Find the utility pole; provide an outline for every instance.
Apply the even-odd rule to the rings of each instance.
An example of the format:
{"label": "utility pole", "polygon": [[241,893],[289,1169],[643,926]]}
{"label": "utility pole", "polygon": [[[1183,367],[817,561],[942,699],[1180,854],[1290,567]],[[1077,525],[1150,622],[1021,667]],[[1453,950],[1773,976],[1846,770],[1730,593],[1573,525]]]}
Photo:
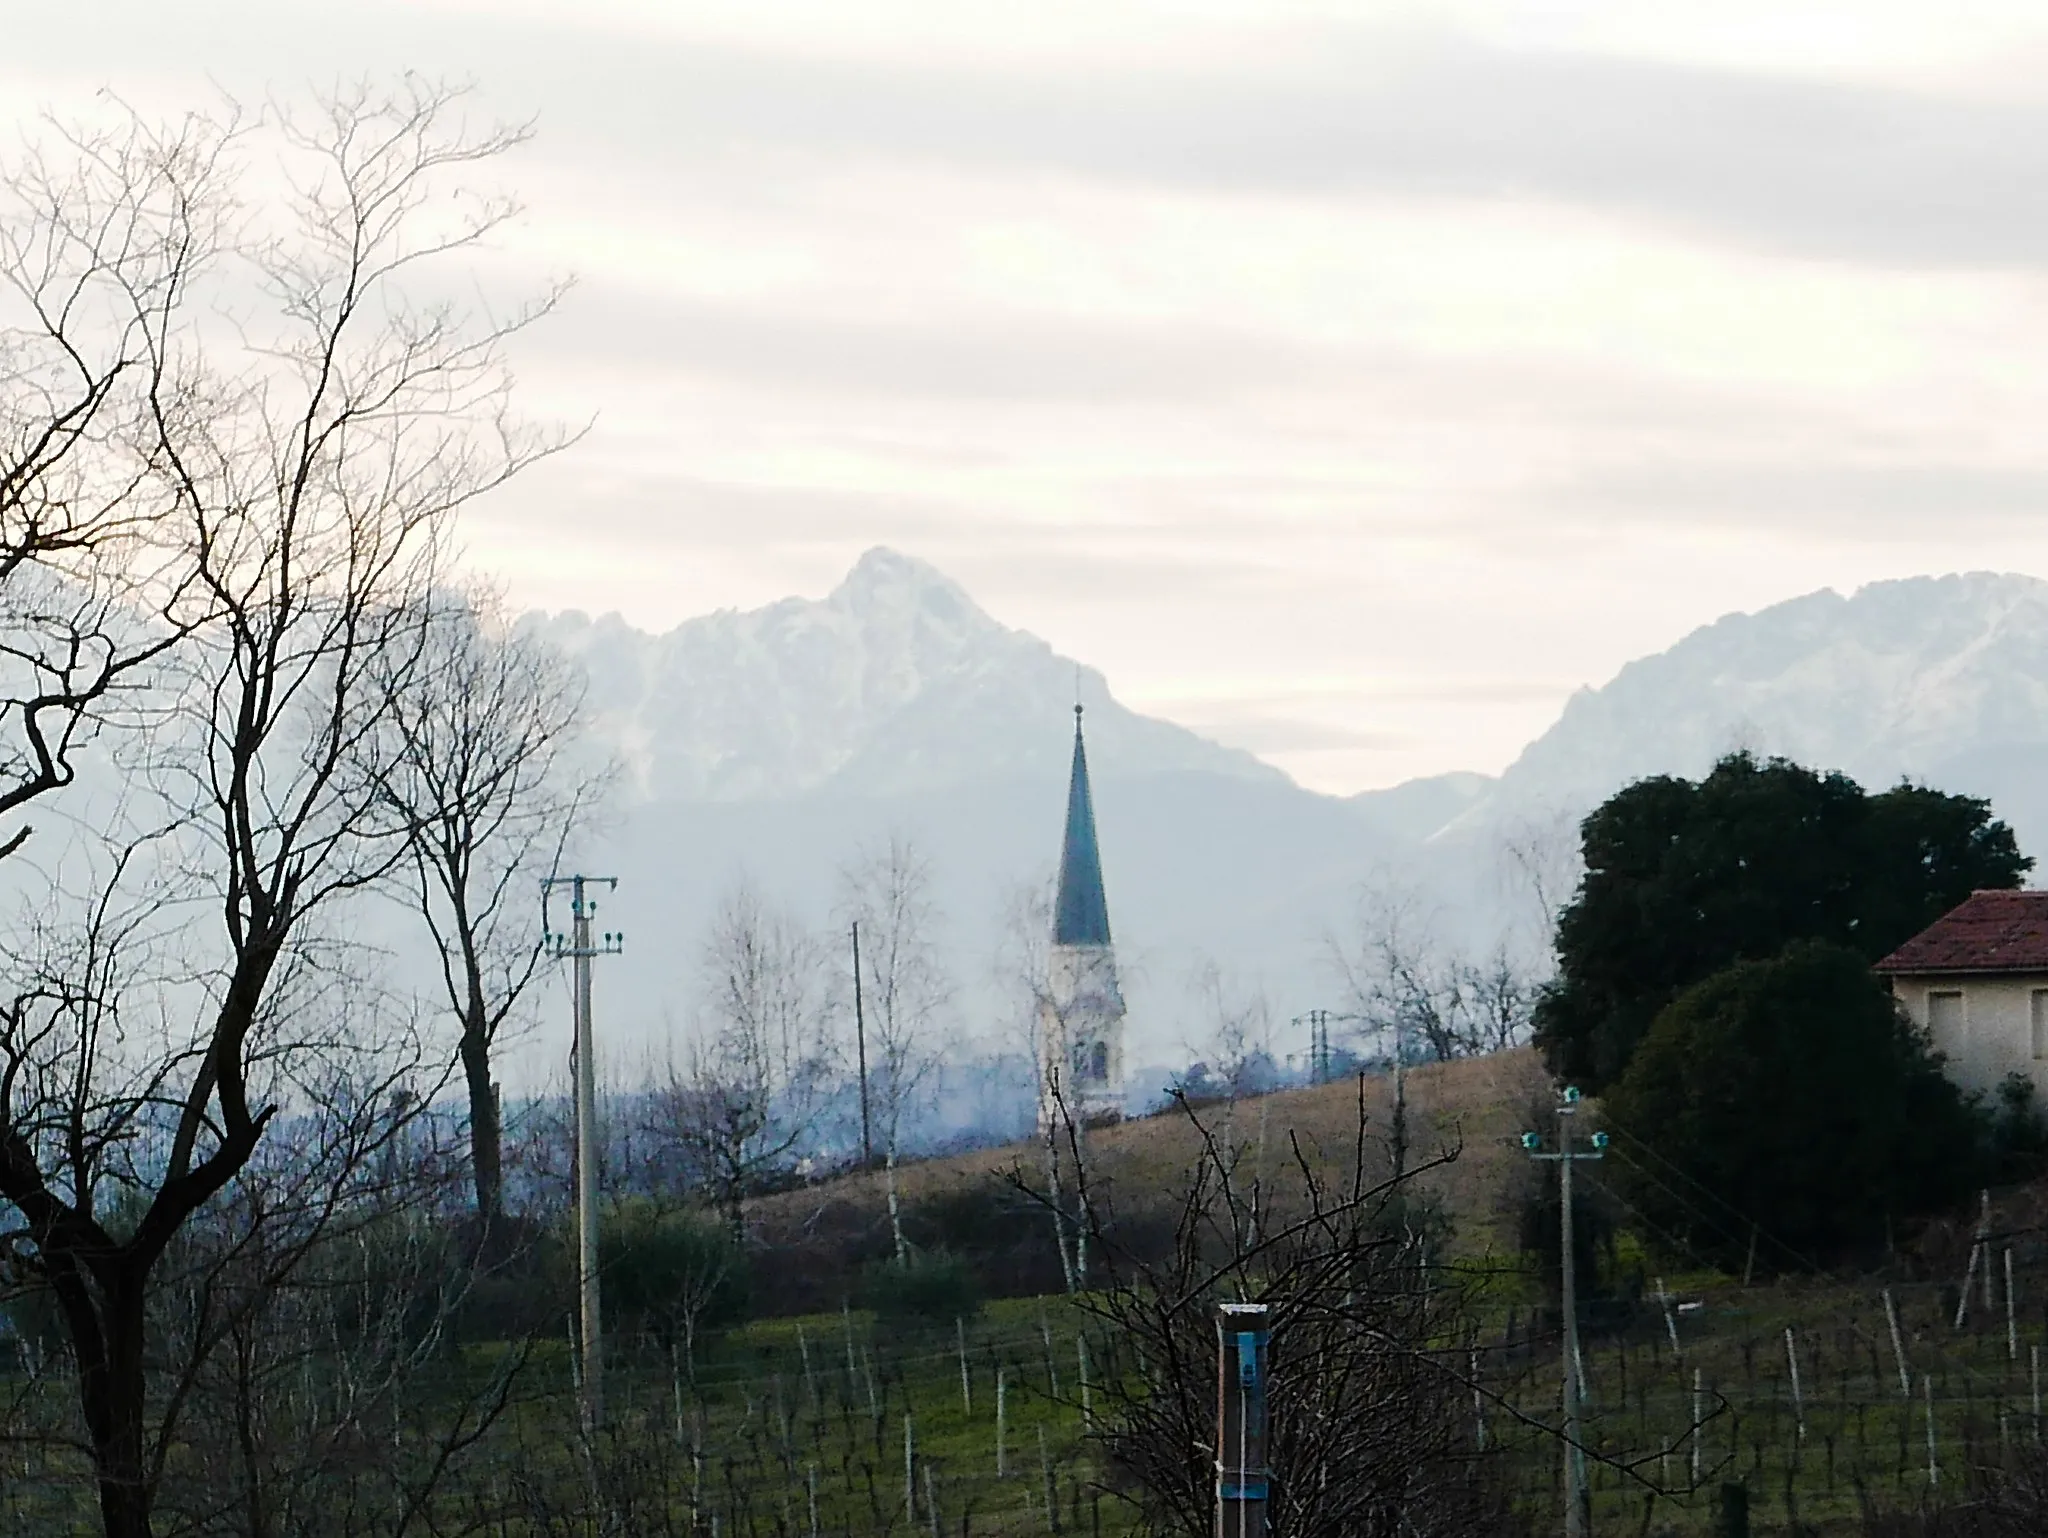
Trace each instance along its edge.
{"label": "utility pole", "polygon": [[858,921],[852,923],[852,955],[858,1068],[863,1155],[862,1170],[871,1169],[873,1164],[869,1088],[865,1047],[863,995]]}
{"label": "utility pole", "polygon": [[1591,1151],[1575,1151],[1572,1146],[1572,1129],[1580,1094],[1574,1086],[1564,1088],[1558,1107],[1557,1150],[1544,1153],[1540,1133],[1525,1132],[1522,1144],[1532,1158],[1560,1163],[1562,1308],[1564,1328],[1563,1377],[1566,1538],[1583,1538],[1588,1529],[1588,1491],[1580,1419],[1583,1385],[1580,1381],[1573,1208],[1573,1170],[1576,1162],[1601,1159],[1608,1140],[1604,1132],[1593,1133]]}
{"label": "utility pole", "polygon": [[1268,1306],[1263,1304],[1221,1304],[1217,1316],[1219,1356],[1216,1519],[1215,1538],[1268,1538],[1269,1474],[1267,1466],[1267,1383],[1269,1343]]}
{"label": "utility pole", "polygon": [[[608,931],[594,942],[590,923],[597,906],[586,895],[587,887],[603,885],[616,890],[617,878],[576,876],[543,878],[544,941],[555,958],[573,960],[574,1088],[582,1405],[585,1432],[594,1433],[602,1423],[602,1372],[603,1356],[598,1265],[598,1147],[595,1098],[595,1061],[592,1020],[591,959],[622,952],[623,934]],[[554,887],[563,885],[571,887],[571,929],[567,937],[551,929],[546,902]]]}

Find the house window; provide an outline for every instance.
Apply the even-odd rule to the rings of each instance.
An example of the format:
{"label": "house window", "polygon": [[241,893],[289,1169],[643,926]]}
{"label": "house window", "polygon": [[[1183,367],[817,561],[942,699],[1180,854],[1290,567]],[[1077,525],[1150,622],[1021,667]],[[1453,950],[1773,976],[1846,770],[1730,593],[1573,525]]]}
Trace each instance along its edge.
{"label": "house window", "polygon": [[1930,991],[1928,995],[1928,1028],[1938,1046],[1958,1046],[1965,1038],[1964,995],[1960,990],[1950,991]]}
{"label": "house window", "polygon": [[1090,1063],[1091,1077],[1098,1081],[1106,1081],[1108,1076],[1108,1051],[1106,1043],[1099,1041],[1094,1044]]}
{"label": "house window", "polygon": [[2031,1055],[2036,1060],[2048,1060],[2048,989],[2037,989],[2032,991],[2030,999],[2031,1029]]}

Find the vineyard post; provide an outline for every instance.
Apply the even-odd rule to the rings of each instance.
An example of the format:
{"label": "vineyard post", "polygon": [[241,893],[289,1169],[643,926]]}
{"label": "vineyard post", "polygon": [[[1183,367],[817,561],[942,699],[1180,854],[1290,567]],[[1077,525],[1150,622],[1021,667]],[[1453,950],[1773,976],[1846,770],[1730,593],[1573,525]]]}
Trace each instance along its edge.
{"label": "vineyard post", "polygon": [[1077,1335],[1077,1371],[1083,1428],[1092,1428],[1092,1403],[1090,1377],[1090,1367],[1085,1334]]}
{"label": "vineyard post", "polygon": [[1902,1400],[1910,1401],[1910,1376],[1904,1351],[1895,1303],[1890,1288],[1883,1290],[1883,1297],[1901,1392]]}
{"label": "vineyard post", "polygon": [[1925,1433],[1927,1452],[1928,1481],[1930,1488],[1939,1488],[1939,1470],[1937,1461],[1935,1416],[1931,1374],[1923,1374],[1922,1378],[1925,1413]]}
{"label": "vineyard post", "polygon": [[971,1415],[972,1411],[971,1383],[966,1345],[964,1318],[956,1317],[956,1333],[959,1360],[960,1380],[964,1414]]}
{"label": "vineyard post", "polygon": [[1487,1431],[1484,1410],[1484,1399],[1479,1378],[1480,1368],[1478,1349],[1474,1347],[1468,1349],[1468,1365],[1472,1388],[1476,1450],[1482,1453],[1487,1449]]}
{"label": "vineyard post", "polygon": [[1806,1438],[1806,1430],[1801,1379],[1794,1332],[1788,1325],[1784,1330],[1784,1336],[1790,1375],[1790,1383],[1794,1410],[1797,1441],[1803,1443]]}
{"label": "vineyard post", "polygon": [[1661,1306],[1669,1340],[1675,1358],[1682,1354],[1670,1295],[1666,1289],[1664,1280],[1661,1276],[1657,1278],[1657,1295]]}
{"label": "vineyard post", "polygon": [[2012,1250],[2009,1245],[2003,1249],[2003,1256],[2008,1354],[2009,1360],[2016,1362],[2018,1358],[2014,1272]]}
{"label": "vineyard post", "polygon": [[1691,1488],[1696,1489],[1699,1484],[1702,1470],[1702,1448],[1705,1424],[1703,1370],[1696,1366],[1693,1371],[1692,1395],[1693,1425],[1691,1456]]}
{"label": "vineyard post", "polygon": [[814,1416],[820,1412],[820,1404],[811,1361],[808,1350],[807,1338],[803,1325],[799,1321],[797,1328],[801,1359],[810,1406]]}
{"label": "vineyard post", "polygon": [[923,1469],[928,1520],[931,1538],[941,1538],[940,1529],[940,1518],[934,1476],[930,1465],[927,1461]]}
{"label": "vineyard post", "polygon": [[820,1526],[817,1485],[817,1464],[811,1464],[806,1468],[809,1528],[810,1538],[820,1538]]}
{"label": "vineyard post", "polygon": [[1994,1285],[1990,1270],[1991,1259],[1990,1242],[1993,1231],[1990,1197],[1988,1189],[1984,1189],[1980,1194],[1979,1242],[1983,1249],[1984,1271],[1982,1282],[1982,1303],[1988,1315],[1994,1305]]}
{"label": "vineyard post", "polygon": [[904,1491],[906,1524],[914,1530],[916,1523],[914,1468],[915,1464],[915,1443],[912,1417],[906,1413],[903,1419],[903,1449]]}
{"label": "vineyard post", "polygon": [[1007,1378],[1006,1369],[998,1368],[996,1385],[996,1475],[999,1480],[1007,1478],[1006,1457],[1006,1398]]}
{"label": "vineyard post", "polygon": [[1049,1397],[1056,1400],[1059,1396],[1060,1391],[1049,1320],[1042,1300],[1040,1306],[1040,1326],[1045,1358]]}
{"label": "vineyard post", "polygon": [[1036,1428],[1039,1447],[1043,1492],[1050,1530],[1056,1534],[1060,1530],[1055,1481],[1047,1447],[1044,1426],[1042,1422]]}

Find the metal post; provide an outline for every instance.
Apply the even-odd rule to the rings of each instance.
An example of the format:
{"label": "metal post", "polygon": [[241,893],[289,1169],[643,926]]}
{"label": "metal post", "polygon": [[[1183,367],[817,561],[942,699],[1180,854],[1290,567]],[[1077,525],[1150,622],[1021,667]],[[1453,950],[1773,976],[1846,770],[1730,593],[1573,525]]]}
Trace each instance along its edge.
{"label": "metal post", "polygon": [[1266,1463],[1266,1390],[1269,1352],[1268,1307],[1262,1304],[1220,1304],[1217,1319],[1219,1357],[1217,1459],[1216,1538],[1266,1538],[1268,1531],[1269,1475]]}
{"label": "metal post", "polygon": [[[591,961],[595,956],[620,953],[623,935],[607,933],[595,941],[590,925],[596,906],[587,896],[587,887],[603,884],[616,889],[616,879],[576,876],[543,879],[544,936],[555,957],[573,961],[572,999],[574,1018],[576,1182],[582,1414],[586,1432],[594,1432],[603,1421],[603,1345],[599,1275],[599,1145],[596,1113]],[[571,887],[572,929],[566,938],[553,932],[546,919],[546,898],[556,885]]]}

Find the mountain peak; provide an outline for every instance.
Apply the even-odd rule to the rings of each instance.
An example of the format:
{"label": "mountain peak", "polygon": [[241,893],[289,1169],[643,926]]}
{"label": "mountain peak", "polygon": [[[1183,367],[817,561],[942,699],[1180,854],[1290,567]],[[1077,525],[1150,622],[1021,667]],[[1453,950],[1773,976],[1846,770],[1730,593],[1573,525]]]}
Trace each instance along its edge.
{"label": "mountain peak", "polygon": [[884,546],[875,546],[864,552],[824,602],[833,607],[859,616],[913,610],[934,611],[949,619],[977,621],[992,627],[996,624],[958,583],[930,563]]}
{"label": "mountain peak", "polygon": [[[788,797],[829,786],[844,794],[895,794],[1004,778],[1039,778],[1056,785],[1078,670],[1042,640],[992,619],[954,580],[926,562],[885,547],[869,549],[824,599],[788,598],[752,611],[724,611],[692,619],[660,638],[571,614],[533,622],[589,668],[595,729],[631,771],[631,783],[645,796],[728,801]],[[1099,675],[1082,668],[1108,763],[1124,775],[1194,770],[1240,778],[1275,779],[1279,771],[1174,726],[1138,716],[1111,700]]]}

